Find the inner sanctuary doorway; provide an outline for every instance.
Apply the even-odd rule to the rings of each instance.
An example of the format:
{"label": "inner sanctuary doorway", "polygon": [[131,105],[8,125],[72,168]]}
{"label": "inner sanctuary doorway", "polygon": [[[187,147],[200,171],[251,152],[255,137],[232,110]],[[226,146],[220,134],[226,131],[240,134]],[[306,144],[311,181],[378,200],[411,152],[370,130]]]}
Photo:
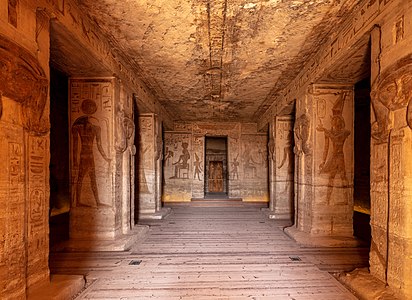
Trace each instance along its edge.
{"label": "inner sanctuary doorway", "polygon": [[204,178],[205,182],[205,198],[228,198],[228,185],[227,158],[228,154],[227,147],[227,137],[205,137],[205,174]]}

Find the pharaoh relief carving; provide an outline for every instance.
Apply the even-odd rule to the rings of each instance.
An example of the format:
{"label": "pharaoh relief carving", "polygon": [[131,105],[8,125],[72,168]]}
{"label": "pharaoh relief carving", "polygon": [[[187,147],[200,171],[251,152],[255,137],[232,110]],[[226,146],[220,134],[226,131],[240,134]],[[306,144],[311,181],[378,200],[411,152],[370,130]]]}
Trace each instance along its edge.
{"label": "pharaoh relief carving", "polygon": [[[77,118],[71,127],[73,151],[73,167],[72,171],[75,179],[75,200],[77,206],[102,206],[107,205],[100,201],[99,190],[97,185],[94,148],[94,142],[96,142],[98,151],[102,158],[109,164],[111,161],[103,149],[101,135],[101,128],[98,119],[93,116],[97,110],[97,106],[96,102],[90,99],[82,100],[81,107],[81,111],[83,115]],[[85,176],[90,177],[90,183],[94,198],[94,202],[86,201],[81,197],[83,184]]]}
{"label": "pharaoh relief carving", "polygon": [[24,128],[34,135],[45,135],[49,130],[49,123],[47,113],[45,113],[45,108],[47,101],[48,85],[48,81],[44,73],[37,60],[26,50],[4,38],[0,36],[0,120],[2,115],[2,96],[8,97],[21,104],[22,108],[22,119]]}
{"label": "pharaoh relief carving", "polygon": [[[387,142],[391,130],[395,128],[400,129],[408,126],[412,128],[412,61],[412,57],[401,60],[378,77],[372,89],[371,98],[375,116],[375,121],[372,125],[371,132],[373,138],[379,142]],[[399,112],[400,118],[394,119],[394,113]]]}
{"label": "pharaoh relief carving", "polygon": [[[319,166],[319,174],[328,174],[328,180],[327,203],[330,203],[331,195],[333,188],[333,183],[336,177],[339,176],[345,186],[348,184],[346,173],[344,147],[345,142],[351,133],[351,131],[346,129],[345,121],[343,115],[343,111],[346,97],[348,97],[350,92],[344,90],[337,98],[332,109],[332,115],[330,116],[331,128],[326,128],[323,126],[322,119],[319,117],[319,123],[316,130],[324,133],[325,142],[324,145],[322,160]],[[332,144],[332,150],[329,152],[330,144]]]}

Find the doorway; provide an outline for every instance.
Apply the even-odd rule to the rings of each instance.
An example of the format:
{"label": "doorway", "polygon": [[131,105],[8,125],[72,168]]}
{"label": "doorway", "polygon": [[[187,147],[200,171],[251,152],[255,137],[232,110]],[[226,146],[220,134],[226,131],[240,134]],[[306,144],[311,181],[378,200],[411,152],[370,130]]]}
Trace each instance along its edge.
{"label": "doorway", "polygon": [[205,177],[205,199],[218,198],[228,198],[227,154],[227,137],[205,137],[205,165],[204,167],[206,176]]}
{"label": "doorway", "polygon": [[61,241],[69,239],[69,212],[71,207],[70,200],[70,195],[69,156],[69,140],[68,99],[68,76],[52,67],[50,69],[50,121],[51,125],[50,134],[50,210],[49,218],[50,230],[50,240],[49,245],[52,247]]}
{"label": "doorway", "polygon": [[358,238],[366,242],[370,245],[371,238],[370,217],[370,141],[371,137],[370,116],[370,94],[371,90],[369,77],[355,84],[354,88],[355,94],[355,109],[354,140],[354,157],[355,161],[354,166],[354,208],[353,223],[354,235]]}

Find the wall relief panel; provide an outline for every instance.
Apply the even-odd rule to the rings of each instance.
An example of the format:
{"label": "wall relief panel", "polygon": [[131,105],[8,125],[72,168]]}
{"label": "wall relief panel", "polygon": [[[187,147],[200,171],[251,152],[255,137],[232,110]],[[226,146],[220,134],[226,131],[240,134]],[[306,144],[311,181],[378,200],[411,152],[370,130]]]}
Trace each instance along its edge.
{"label": "wall relief panel", "polygon": [[111,172],[112,118],[113,84],[111,80],[92,80],[72,79],[70,87],[71,110],[71,157],[72,167],[71,171],[72,181],[72,206],[86,206],[90,207],[111,206],[113,201],[111,195]]}

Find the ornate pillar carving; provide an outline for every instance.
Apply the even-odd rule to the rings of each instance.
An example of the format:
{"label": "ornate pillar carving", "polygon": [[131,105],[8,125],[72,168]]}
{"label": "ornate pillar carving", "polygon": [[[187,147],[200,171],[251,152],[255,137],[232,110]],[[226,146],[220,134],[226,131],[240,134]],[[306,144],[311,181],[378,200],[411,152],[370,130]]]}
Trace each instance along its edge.
{"label": "ornate pillar carving", "polygon": [[48,88],[49,82],[37,59],[25,49],[5,38],[0,36],[0,138],[1,144],[0,153],[2,158],[0,164],[0,231],[3,235],[0,244],[0,272],[7,275],[6,282],[0,282],[2,295],[14,298],[23,298],[27,287],[49,278],[48,261],[48,247],[49,173],[49,121],[47,112],[48,102]]}
{"label": "ornate pillar carving", "polygon": [[412,149],[412,56],[408,56],[389,67],[377,77],[372,86],[371,98],[374,115],[372,119],[371,164],[371,218],[372,240],[370,255],[370,269],[371,273],[387,283],[392,287],[400,290],[402,294],[408,298],[412,297],[412,270],[410,266],[412,262],[412,231],[410,230],[412,222],[412,205],[410,199],[412,192],[412,167],[411,163]]}
{"label": "ornate pillar carving", "polygon": [[294,127],[295,143],[295,224],[297,230],[317,236],[352,236],[353,194],[353,88],[331,84],[329,85],[313,85],[305,96],[297,100],[296,113],[296,119]]}

